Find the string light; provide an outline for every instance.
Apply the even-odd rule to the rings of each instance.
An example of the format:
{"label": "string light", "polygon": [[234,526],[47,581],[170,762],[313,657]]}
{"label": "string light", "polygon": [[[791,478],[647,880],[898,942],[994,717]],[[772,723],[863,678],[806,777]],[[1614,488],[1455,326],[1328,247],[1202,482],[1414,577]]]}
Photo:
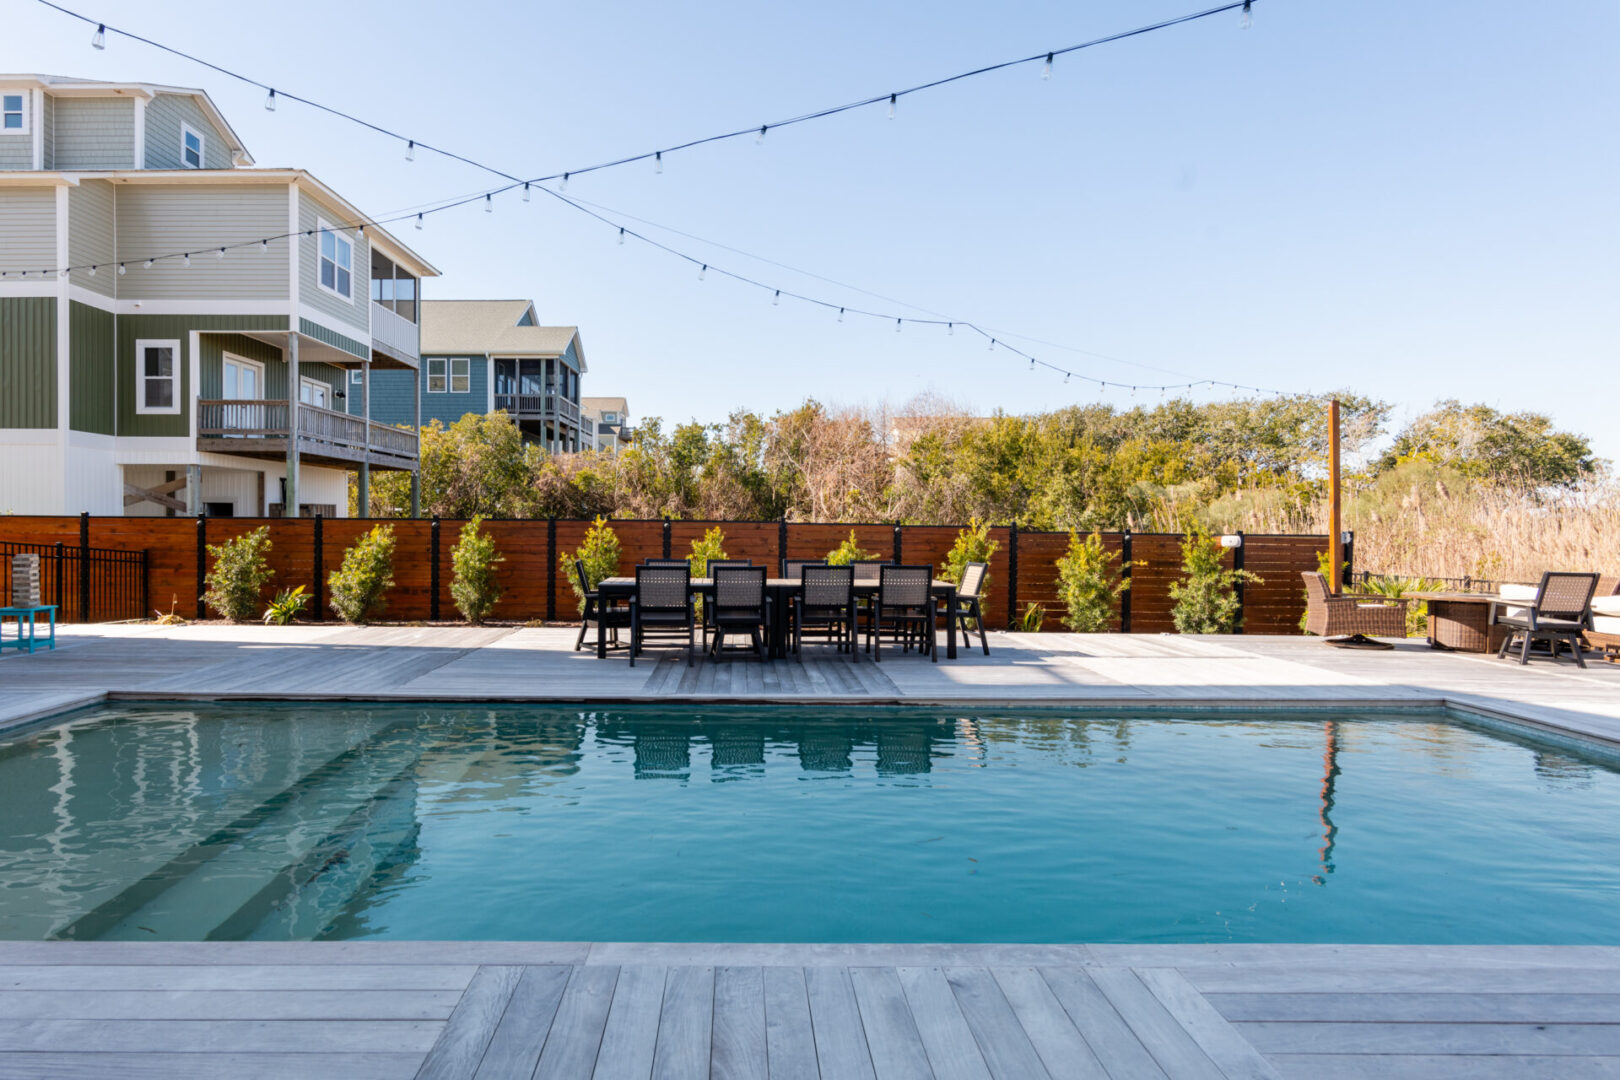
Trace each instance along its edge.
{"label": "string light", "polygon": [[268,239],[264,239],[260,241],[260,249],[261,253],[268,253]]}
{"label": "string light", "polygon": [[144,267],[142,268],[150,270],[153,266],[153,259],[148,259],[144,261]]}
{"label": "string light", "polygon": [[92,277],[96,276],[98,267],[93,265],[89,267],[88,274]]}
{"label": "string light", "polygon": [[218,249],[217,258],[218,260],[223,261],[225,257],[226,249],[222,247]]}
{"label": "string light", "polygon": [[888,106],[888,117],[891,121],[896,118],[897,97],[897,93],[891,93],[889,97]]}
{"label": "string light", "polygon": [[272,87],[268,92],[264,105],[265,109],[271,112],[275,112],[277,108],[276,92]]}
{"label": "string light", "polygon": [[485,200],[485,204],[484,208],[486,213],[493,213],[493,207],[492,194],[486,194],[484,198]]}
{"label": "string light", "polygon": [[762,125],[759,129],[755,139],[755,144],[758,145],[763,143],[767,130],[768,125]]}
{"label": "string light", "polygon": [[190,266],[190,256],[188,252],[183,255],[183,266],[189,268]]}
{"label": "string light", "polygon": [[947,336],[954,336],[954,323],[947,322]]}
{"label": "string light", "polygon": [[1252,0],[1243,0],[1241,19],[1241,27],[1246,30],[1252,27]]}
{"label": "string light", "polygon": [[1050,51],[1046,56],[1043,66],[1042,75],[1043,80],[1048,80],[1051,78],[1054,56]]}
{"label": "string light", "polygon": [[415,144],[414,140],[408,140],[405,155],[405,160],[412,163],[415,159]]}
{"label": "string light", "polygon": [[995,338],[992,337],[989,342],[987,349],[989,351],[994,351],[997,343]]}
{"label": "string light", "polygon": [[97,28],[93,35],[91,42],[92,47],[98,51],[105,49],[105,28],[104,24],[97,24]]}
{"label": "string light", "polygon": [[417,213],[415,221],[415,226],[416,230],[421,231],[424,229],[423,217],[423,213]]}
{"label": "string light", "polygon": [[624,245],[625,241],[625,229],[620,226],[617,239],[617,244],[620,246]]}
{"label": "string light", "polygon": [[[570,173],[565,172],[562,177],[559,183],[558,190],[563,191],[567,190]],[[525,193],[527,193],[529,185],[526,182],[524,186]]]}
{"label": "string light", "polygon": [[707,264],[702,264],[699,271],[698,279],[700,282],[705,280],[708,267]]}
{"label": "string light", "polygon": [[840,307],[838,313],[837,321],[840,323],[844,322],[845,309],[842,307]]}
{"label": "string light", "polygon": [[773,306],[779,306],[780,302],[781,291],[778,288],[774,293],[772,301]]}
{"label": "string light", "polygon": [[522,201],[528,204],[531,200],[531,193],[529,183],[524,183],[522,191]]}
{"label": "string light", "polygon": [[121,263],[118,266],[117,274],[120,276],[125,276],[126,272],[126,268],[125,264]]}
{"label": "string light", "polygon": [[662,151],[655,152],[655,174],[663,174],[663,168]]}
{"label": "string light", "polygon": [[895,331],[897,334],[901,332],[902,328],[902,318],[896,318],[895,323]]}

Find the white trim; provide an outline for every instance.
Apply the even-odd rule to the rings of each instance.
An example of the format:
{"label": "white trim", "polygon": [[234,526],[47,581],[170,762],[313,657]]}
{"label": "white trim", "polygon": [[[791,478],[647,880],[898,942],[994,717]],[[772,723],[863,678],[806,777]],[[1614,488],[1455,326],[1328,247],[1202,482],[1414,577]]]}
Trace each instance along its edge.
{"label": "white trim", "polygon": [[[433,357],[424,359],[423,378],[423,384],[424,393],[434,394],[447,393],[449,383],[447,357]],[[442,365],[443,369],[437,377],[444,380],[442,387],[436,391],[433,387],[432,381],[435,377],[432,366],[436,363]]]}
{"label": "white trim", "polygon": [[32,280],[13,280],[9,278],[0,281],[0,297],[54,297],[59,295],[59,286],[57,282],[44,279]]}
{"label": "white trim", "polygon": [[37,90],[33,96],[32,106],[35,111],[35,122],[32,140],[32,155],[36,169],[43,170],[45,166],[44,157],[44,110],[45,94],[44,90]]}
{"label": "white trim", "polygon": [[54,429],[31,428],[22,428],[14,429],[0,428],[0,445],[21,446],[55,446],[59,444],[58,434]]}
{"label": "white trim", "polygon": [[[471,357],[450,357],[447,372],[447,392],[458,394],[471,394]],[[459,363],[465,366],[465,373],[462,377],[466,380],[466,389],[459,390],[455,389],[456,373],[456,366]]]}
{"label": "white trim", "polygon": [[134,168],[138,169],[144,167],[146,152],[146,109],[149,99],[145,96],[136,96],[134,103]]}
{"label": "white trim", "polygon": [[[38,130],[41,125],[37,121],[37,112],[40,108],[37,95],[40,92],[19,88],[15,90],[8,89],[0,90],[0,96],[16,96],[20,101],[18,112],[22,126],[17,128],[6,128],[0,125],[0,134],[8,134],[13,136],[28,135]],[[3,124],[3,101],[0,101],[0,124]]]}
{"label": "white trim", "polygon": [[[137,339],[134,348],[134,373],[136,380],[135,412],[139,415],[178,415],[183,411],[181,365],[184,360],[179,339]],[[173,385],[173,391],[171,397],[172,407],[150,407],[145,403],[147,378],[145,371],[145,351],[152,348],[170,348],[173,353],[170,379]]]}
{"label": "white trim", "polygon": [[486,363],[486,379],[487,403],[486,414],[491,414],[495,412],[495,386],[496,376],[493,357],[487,354],[480,358]]}
{"label": "white trim", "polygon": [[[206,169],[206,135],[193,128],[184,121],[180,122],[180,139],[181,143],[179,159],[181,163],[181,168],[189,171]],[[187,164],[187,134],[195,137],[198,143],[198,164],[194,166]]]}
{"label": "white trim", "polygon": [[[257,370],[259,390],[257,398],[261,400],[267,397],[265,382],[266,367],[263,362],[251,359],[229,351],[221,350],[221,396],[225,395],[223,375],[225,363],[231,362],[244,367],[251,367]],[[200,385],[197,395],[200,399]],[[224,398],[229,401],[234,399]]]}
{"label": "white trim", "polygon": [[[319,289],[353,304],[354,300],[354,266],[356,247],[353,239],[346,235],[344,231],[333,226],[317,215],[316,246],[316,268],[315,283]],[[324,257],[322,250],[322,241],[327,234],[334,238],[334,256],[337,253],[336,244],[340,242],[349,245],[349,290],[346,294],[326,285],[322,280],[321,270]],[[340,267],[334,257],[334,285]],[[369,317],[365,330],[369,333]]]}
{"label": "white trim", "polygon": [[[300,390],[299,399],[301,404],[329,410],[333,410],[333,388],[323,380],[307,376],[300,375]],[[302,391],[306,388],[323,390],[326,400],[323,404],[312,401],[304,401]]]}
{"label": "white trim", "polygon": [[[283,301],[200,299],[126,299],[116,301],[116,307],[109,309],[120,315],[268,315],[289,317],[288,305]],[[261,331],[249,331],[256,333],[286,332],[281,328]]]}
{"label": "white trim", "polygon": [[187,431],[189,440],[194,447],[197,437],[198,415],[193,403],[200,395],[201,379],[201,331],[193,330],[188,333],[190,381],[190,392],[183,404],[187,417]]}

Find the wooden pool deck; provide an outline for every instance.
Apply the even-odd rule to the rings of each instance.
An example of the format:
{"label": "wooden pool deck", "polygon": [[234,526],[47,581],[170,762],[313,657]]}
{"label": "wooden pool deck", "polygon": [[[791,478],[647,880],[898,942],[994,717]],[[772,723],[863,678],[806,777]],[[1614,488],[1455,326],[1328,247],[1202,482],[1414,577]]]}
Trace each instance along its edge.
{"label": "wooden pool deck", "polygon": [[[599,944],[518,942],[144,943],[0,942],[0,1077],[230,1078],[539,1077],[1117,1078],[1620,1078],[1620,949],[1588,947]],[[737,662],[689,667],[667,652],[630,668],[621,653],[599,662],[562,628],[67,627],[56,651],[0,659],[0,728],[111,698],[260,697],[456,700],[946,703],[977,706],[1088,705],[1120,708],[1462,706],[1566,736],[1620,745],[1620,665],[1510,664],[1405,644],[1391,652],[1342,652],[1305,638],[991,635],[992,656],[964,647],[955,663],[898,655],[880,665],[817,655],[804,664]]]}

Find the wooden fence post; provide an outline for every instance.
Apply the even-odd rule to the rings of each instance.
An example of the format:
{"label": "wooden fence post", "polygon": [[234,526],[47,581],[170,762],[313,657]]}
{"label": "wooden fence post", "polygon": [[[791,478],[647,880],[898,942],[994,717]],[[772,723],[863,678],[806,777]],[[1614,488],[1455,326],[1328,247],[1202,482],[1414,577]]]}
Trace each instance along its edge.
{"label": "wooden fence post", "polygon": [[1018,598],[1019,536],[1019,531],[1016,520],[1012,524],[1010,532],[1009,557],[1009,587],[1008,619],[1007,623],[1009,630],[1015,626],[1019,611]]}
{"label": "wooden fence post", "polygon": [[554,515],[548,518],[547,533],[547,584],[545,617],[547,622],[556,621],[556,578],[558,563],[558,555],[556,550],[557,520]]}
{"label": "wooden fence post", "polygon": [[1121,555],[1121,578],[1127,587],[1120,593],[1120,604],[1121,634],[1131,634],[1132,606],[1132,591],[1130,587],[1132,574],[1133,550],[1132,534],[1128,527],[1123,533],[1121,539],[1122,548]]}
{"label": "wooden fence post", "polygon": [[440,517],[435,513],[432,518],[430,526],[430,589],[429,620],[434,621],[439,620],[439,569],[440,547]]}
{"label": "wooden fence post", "polygon": [[207,515],[203,514],[196,517],[196,619],[203,620],[206,616],[206,608],[204,598],[206,590],[206,535]]}
{"label": "wooden fence post", "polygon": [[324,588],[325,580],[324,569],[323,516],[318,512],[313,518],[313,548],[312,571],[314,580],[312,621],[324,621]]}
{"label": "wooden fence post", "polygon": [[[1245,595],[1245,584],[1241,577],[1235,581],[1235,596],[1237,603],[1236,621],[1234,627],[1234,633],[1240,634],[1244,633]],[[1241,572],[1244,568],[1245,560],[1246,542],[1243,531],[1239,529],[1236,533],[1239,545],[1233,549],[1233,570]]]}
{"label": "wooden fence post", "polygon": [[80,518],[79,543],[79,609],[80,622],[91,623],[90,550],[89,538],[90,528],[90,516],[88,512],[82,512]]}

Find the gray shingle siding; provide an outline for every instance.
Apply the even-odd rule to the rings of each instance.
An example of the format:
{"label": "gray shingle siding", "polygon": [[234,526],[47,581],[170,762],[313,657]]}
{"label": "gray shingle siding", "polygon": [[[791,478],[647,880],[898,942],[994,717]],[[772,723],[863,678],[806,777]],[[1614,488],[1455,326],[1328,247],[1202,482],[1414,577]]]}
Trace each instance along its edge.
{"label": "gray shingle siding", "polygon": [[204,137],[204,167],[210,169],[231,168],[229,150],[223,133],[209,123],[195,98],[186,95],[158,94],[146,106],[146,134],[145,167],[149,169],[179,169],[184,167],[181,152],[181,126],[182,122]]}
{"label": "gray shingle siding", "polygon": [[134,100],[130,98],[66,98],[55,102],[55,139],[53,167],[58,170],[84,170],[125,169],[134,167]]}

